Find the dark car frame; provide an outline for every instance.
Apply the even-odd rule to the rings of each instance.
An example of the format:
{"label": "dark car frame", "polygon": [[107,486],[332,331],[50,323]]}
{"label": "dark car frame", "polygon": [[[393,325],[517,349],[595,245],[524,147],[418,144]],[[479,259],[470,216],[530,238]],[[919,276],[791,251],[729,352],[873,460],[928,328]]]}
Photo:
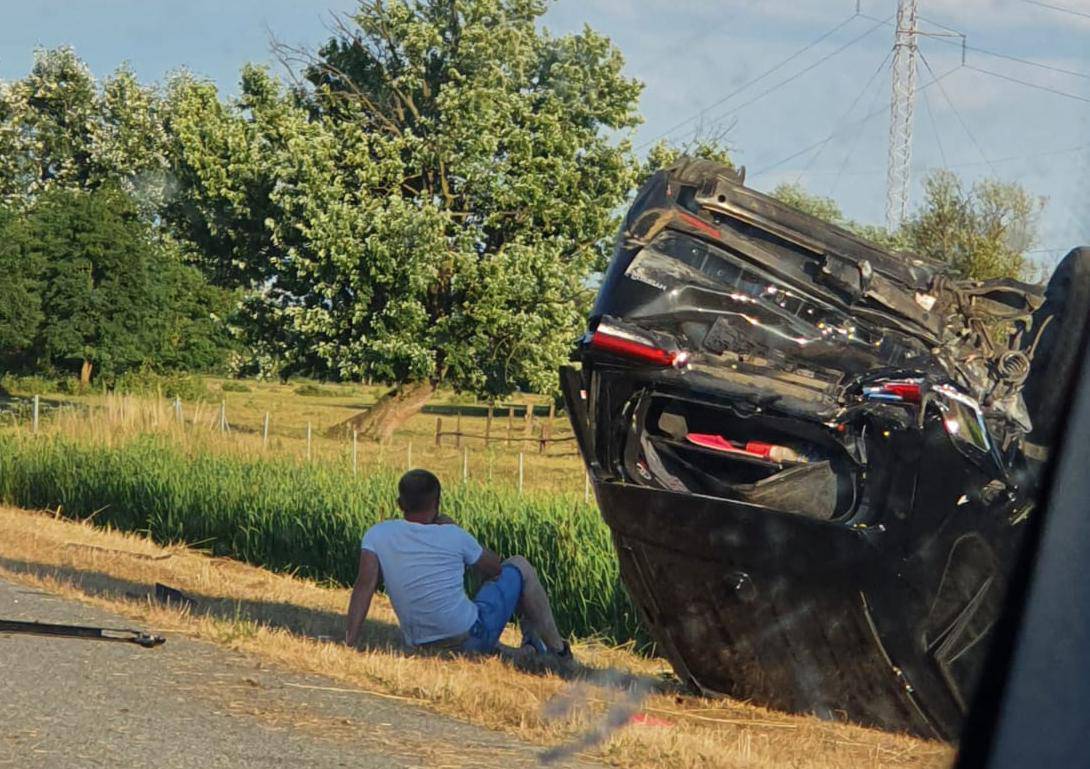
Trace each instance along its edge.
{"label": "dark car frame", "polygon": [[646,182],[625,219],[584,338],[560,376],[566,404],[603,515],[612,531],[624,582],[656,643],[682,679],[701,692],[736,696],[779,708],[946,738],[956,736],[975,687],[1023,533],[1034,508],[1057,417],[1050,393],[1074,370],[1075,348],[1087,316],[1090,254],[1076,250],[1064,261],[1046,290],[1012,280],[960,281],[941,263],[884,249],[744,186],[744,174],[722,165],[685,158]]}

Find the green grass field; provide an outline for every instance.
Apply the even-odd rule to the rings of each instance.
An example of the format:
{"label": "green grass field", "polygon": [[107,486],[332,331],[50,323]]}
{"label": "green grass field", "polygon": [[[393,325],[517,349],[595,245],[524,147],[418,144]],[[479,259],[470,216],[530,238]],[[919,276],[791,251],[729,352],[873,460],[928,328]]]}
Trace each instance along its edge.
{"label": "green grass field", "polygon": [[[359,441],[356,450],[357,471],[363,474],[402,470],[411,465],[432,468],[446,484],[461,483],[463,478],[490,485],[517,486],[520,452],[523,456],[523,480],[526,491],[548,491],[585,495],[583,462],[578,456],[566,416],[557,413],[550,421],[547,402],[539,396],[517,395],[494,404],[492,427],[487,426],[487,404],[441,389],[423,412],[409,419],[386,446]],[[309,424],[311,462],[351,468],[352,442],[349,434],[326,435],[327,431],[373,404],[385,388],[346,384],[322,384],[304,381],[283,384],[207,377],[198,381],[199,399],[192,394],[180,402],[186,430],[179,440],[211,451],[254,457],[306,458]],[[170,398],[120,396],[93,391],[78,395],[48,393],[42,396],[49,402],[75,408],[43,421],[42,431],[64,434],[80,440],[90,436],[103,441],[127,440],[132,434],[176,426]],[[447,434],[436,447],[437,421],[445,434],[458,429],[469,436],[459,441]],[[543,454],[537,441],[544,426],[549,437],[562,441],[549,444]],[[226,434],[219,431],[219,409],[223,403],[230,429]],[[25,432],[30,424],[25,407],[17,428]],[[265,417],[269,417],[269,439],[266,446],[263,435]],[[530,422],[524,416],[528,405],[535,407]],[[482,437],[488,432],[492,439],[487,447]],[[30,396],[30,389],[15,394]]]}

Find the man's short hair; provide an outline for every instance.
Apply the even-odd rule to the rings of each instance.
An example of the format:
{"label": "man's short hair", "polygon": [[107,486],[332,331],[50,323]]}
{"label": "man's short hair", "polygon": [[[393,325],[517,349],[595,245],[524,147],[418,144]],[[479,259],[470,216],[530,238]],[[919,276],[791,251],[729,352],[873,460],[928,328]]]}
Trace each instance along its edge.
{"label": "man's short hair", "polygon": [[398,485],[398,501],[404,513],[414,513],[427,512],[438,508],[441,491],[441,485],[439,479],[432,473],[423,469],[413,469],[405,473],[400,479]]}

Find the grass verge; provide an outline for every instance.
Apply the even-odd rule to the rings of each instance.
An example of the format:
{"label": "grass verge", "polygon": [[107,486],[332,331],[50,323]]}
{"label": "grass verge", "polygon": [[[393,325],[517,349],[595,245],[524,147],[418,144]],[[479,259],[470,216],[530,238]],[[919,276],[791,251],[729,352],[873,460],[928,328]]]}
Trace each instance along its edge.
{"label": "grass verge", "polygon": [[[0,576],[32,584],[117,612],[160,631],[205,639],[297,671],[322,675],[339,684],[394,698],[547,746],[571,741],[595,725],[617,691],[591,684],[608,672],[647,682],[650,694],[639,704],[640,711],[663,722],[657,726],[631,725],[613,732],[606,742],[581,754],[619,767],[809,769],[852,767],[902,769],[949,766],[954,751],[948,746],[850,725],[782,714],[732,700],[711,701],[684,695],[663,674],[661,663],[634,655],[627,649],[591,643],[578,643],[574,650],[584,667],[569,682],[550,672],[525,670],[497,658],[441,658],[406,654],[396,645],[393,613],[386,600],[378,599],[366,627],[365,650],[357,651],[321,639],[340,636],[348,591],[176,546],[162,547],[142,536],[106,530],[46,514],[0,506]],[[171,609],[145,598],[157,580],[175,587],[196,599],[192,607]],[[568,719],[546,719],[542,706],[574,686],[582,690],[581,705]]]}
{"label": "grass verge", "polygon": [[[56,509],[66,516],[89,518],[125,531],[144,532],[157,542],[199,543],[213,552],[269,568],[345,585],[354,581],[360,537],[373,522],[395,515],[396,473],[387,471],[365,476],[351,474],[342,467],[272,458],[231,455],[180,445],[168,435],[145,434],[114,445],[56,435],[30,436],[0,433],[0,500],[23,507]],[[537,567],[550,594],[561,631],[581,637],[600,636],[618,644],[639,638],[637,616],[620,583],[608,530],[595,509],[571,494],[516,494],[513,489],[469,483],[444,491],[444,510],[488,547],[505,556],[523,554]]]}

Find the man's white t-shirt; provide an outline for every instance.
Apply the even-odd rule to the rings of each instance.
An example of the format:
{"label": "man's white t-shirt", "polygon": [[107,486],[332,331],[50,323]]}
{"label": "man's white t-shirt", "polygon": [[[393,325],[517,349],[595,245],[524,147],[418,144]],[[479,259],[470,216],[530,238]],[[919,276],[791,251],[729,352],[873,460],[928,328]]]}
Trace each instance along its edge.
{"label": "man's white t-shirt", "polygon": [[414,646],[463,634],[471,628],[478,618],[477,606],[466,595],[463,582],[465,566],[475,564],[481,556],[483,549],[473,536],[455,524],[422,524],[400,519],[382,521],[370,528],[362,539],[362,548],[374,552],[379,561],[387,593],[391,600],[406,642]]}

